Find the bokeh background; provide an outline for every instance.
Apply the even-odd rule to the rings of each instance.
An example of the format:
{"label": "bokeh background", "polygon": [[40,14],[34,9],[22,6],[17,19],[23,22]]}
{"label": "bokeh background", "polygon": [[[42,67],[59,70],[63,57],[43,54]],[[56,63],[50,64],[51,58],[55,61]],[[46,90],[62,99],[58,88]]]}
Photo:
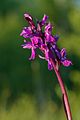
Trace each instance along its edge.
{"label": "bokeh background", "polygon": [[29,50],[25,50],[21,48],[21,44],[23,43],[23,38],[19,36],[21,31],[24,26],[28,25],[26,21],[23,18],[23,16],[24,12],[28,12],[35,18],[42,19],[44,13],[48,15],[50,20],[54,27],[53,32],[53,34],[59,34],[60,38],[58,42],[59,47],[61,48],[65,47],[67,50],[67,57],[72,60],[73,64],[74,65],[68,68],[64,68],[63,65],[60,69],[61,75],[63,79],[68,93],[70,105],[71,105],[71,109],[73,116],[73,120],[80,120],[80,1],[78,0],[1,0],[0,5],[0,120],[66,120],[62,102],[62,97],[59,85],[55,75],[54,71],[48,71],[47,66],[47,62],[38,58],[37,57],[35,61],[29,61],[28,59],[30,55],[30,51]]}

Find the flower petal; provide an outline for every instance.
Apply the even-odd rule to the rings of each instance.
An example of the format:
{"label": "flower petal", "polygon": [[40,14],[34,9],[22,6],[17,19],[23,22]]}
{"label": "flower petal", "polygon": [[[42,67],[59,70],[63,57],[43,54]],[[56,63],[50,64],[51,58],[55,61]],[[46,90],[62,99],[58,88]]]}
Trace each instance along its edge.
{"label": "flower petal", "polygon": [[47,49],[45,49],[45,54],[44,52],[45,56],[45,58],[48,62],[49,56],[49,50]]}
{"label": "flower petal", "polygon": [[65,61],[61,62],[64,66],[68,67],[68,66],[72,65],[72,62],[69,60],[63,60]]}
{"label": "flower petal", "polygon": [[40,38],[35,36],[31,38],[32,44],[37,45],[38,43],[38,39]]}
{"label": "flower petal", "polygon": [[31,58],[30,56],[29,60],[34,60],[35,58],[35,51],[33,47],[32,47],[31,51],[32,49]]}
{"label": "flower petal", "polygon": [[27,20],[32,21],[33,19],[31,15],[27,13],[24,13],[24,18]]}
{"label": "flower petal", "polygon": [[41,26],[44,26],[48,18],[48,16],[44,14],[42,21],[40,23]]}
{"label": "flower petal", "polygon": [[45,27],[45,34],[46,32],[50,34],[51,34],[52,30],[52,24],[51,26],[50,21]]}
{"label": "flower petal", "polygon": [[26,42],[25,44],[21,45],[24,49],[25,48],[31,49],[32,47],[32,43],[30,42]]}
{"label": "flower petal", "polygon": [[57,42],[59,38],[59,36],[58,35],[54,35],[55,41]]}
{"label": "flower petal", "polygon": [[29,23],[33,30],[35,27],[32,16],[30,14],[26,13],[25,12],[24,17]]}
{"label": "flower petal", "polygon": [[51,62],[50,61],[49,59],[48,61],[48,69],[51,70],[53,69],[53,66]]}
{"label": "flower petal", "polygon": [[55,38],[51,35],[49,33],[45,33],[45,41],[51,43],[49,42],[55,43]]}
{"label": "flower petal", "polygon": [[53,46],[52,44],[52,49],[54,52],[56,57],[57,57],[60,61],[61,57],[60,51],[56,45],[55,43]]}
{"label": "flower petal", "polygon": [[46,42],[50,42],[54,43],[55,41],[54,35],[53,37],[52,34],[52,26],[49,22],[45,27],[45,40]]}
{"label": "flower petal", "polygon": [[28,38],[32,37],[33,34],[32,33],[31,27],[24,27],[24,28],[21,33],[20,36],[23,36],[24,38]]}
{"label": "flower petal", "polygon": [[60,56],[64,58],[65,56],[66,58],[66,50],[67,49],[63,48],[60,53],[62,55]]}

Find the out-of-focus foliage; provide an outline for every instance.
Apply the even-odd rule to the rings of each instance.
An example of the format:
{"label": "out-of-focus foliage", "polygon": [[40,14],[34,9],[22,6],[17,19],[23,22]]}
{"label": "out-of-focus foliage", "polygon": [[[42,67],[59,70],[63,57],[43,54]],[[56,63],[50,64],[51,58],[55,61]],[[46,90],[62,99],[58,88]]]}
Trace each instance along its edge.
{"label": "out-of-focus foliage", "polygon": [[20,45],[23,43],[23,39],[19,35],[23,27],[27,24],[23,17],[24,12],[29,12],[34,18],[38,18],[40,19],[42,18],[44,13],[48,15],[50,19],[50,20],[54,27],[53,34],[57,33],[58,34],[60,35],[60,39],[58,43],[60,47],[60,48],[65,47],[67,50],[68,57],[72,60],[73,64],[74,65],[68,68],[61,67],[60,71],[68,92],[70,104],[71,104],[71,108],[74,120],[79,120],[80,118],[80,63],[80,28],[79,30],[80,24],[80,9],[79,4],[77,7],[76,1],[72,0],[19,0],[21,1],[15,0],[2,0],[0,3],[0,120],[38,120],[36,119],[45,120],[65,120],[65,116],[62,102],[62,98],[60,89],[54,72],[52,71],[48,71],[47,66],[47,62],[42,60],[39,60],[37,57],[35,61],[29,61],[28,58],[30,54],[30,51],[22,49]]}

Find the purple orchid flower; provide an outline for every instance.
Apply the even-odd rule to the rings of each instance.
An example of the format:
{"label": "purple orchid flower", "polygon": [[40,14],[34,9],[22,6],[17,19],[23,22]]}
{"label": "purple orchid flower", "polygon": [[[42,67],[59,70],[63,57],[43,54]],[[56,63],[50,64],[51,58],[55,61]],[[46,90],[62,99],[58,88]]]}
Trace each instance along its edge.
{"label": "purple orchid flower", "polygon": [[[23,36],[25,38],[30,38],[31,42],[26,42],[21,46],[24,48],[26,48],[31,49],[32,53],[31,52],[31,57],[28,59],[31,60],[35,59],[35,54],[36,54],[35,52],[37,48],[41,50],[44,54],[45,60],[48,61],[48,69],[50,70],[54,69],[53,68],[49,59],[50,59],[50,57],[49,53],[52,53],[52,58],[54,58],[55,63],[56,61],[56,60],[63,65],[67,67],[71,65],[73,63],[69,60],[67,60],[66,55],[66,50],[64,48],[60,51],[57,46],[57,44],[58,36],[56,35],[52,35],[52,28],[53,28],[50,22],[48,23],[46,22],[48,18],[48,16],[44,15],[43,19],[42,20],[37,22],[37,26],[34,24],[32,16],[27,13],[25,13],[24,16],[24,18],[28,21],[29,25],[28,27],[24,27],[20,35],[21,36]],[[45,26],[44,31],[43,33],[42,31],[42,27]],[[53,53],[55,53],[56,58],[55,58]],[[40,58],[42,58],[41,56]],[[47,56],[49,57],[46,57]]]}
{"label": "purple orchid flower", "polygon": [[43,16],[42,20],[37,20],[37,25],[35,25],[33,20],[32,16],[27,13],[25,13],[24,16],[25,20],[29,23],[29,26],[28,27],[24,27],[20,35],[21,37],[22,35],[25,39],[30,38],[31,41],[28,41],[24,40],[24,44],[20,46],[22,46],[24,49],[28,48],[26,49],[31,49],[31,55],[29,59],[30,60],[34,60],[36,56],[36,49],[40,49],[41,51],[44,55],[44,56],[39,55],[38,54],[39,58],[46,60],[48,63],[48,68],[49,70],[53,70],[53,68],[55,72],[58,79],[59,85],[60,85],[63,97],[64,108],[66,112],[67,120],[72,120],[72,114],[71,116],[70,106],[69,104],[67,95],[66,90],[65,88],[59,72],[59,66],[62,65],[66,67],[70,66],[71,64],[72,66],[72,62],[71,61],[67,59],[66,50],[67,49],[63,48],[60,50],[57,45],[57,40],[58,42],[59,36],[57,35],[52,35],[52,31],[53,27],[50,22],[47,22],[48,16],[46,15]]}
{"label": "purple orchid flower", "polygon": [[64,48],[60,51],[61,57],[61,63],[65,66],[67,67],[71,65],[73,63],[71,61],[66,59],[66,49]]}

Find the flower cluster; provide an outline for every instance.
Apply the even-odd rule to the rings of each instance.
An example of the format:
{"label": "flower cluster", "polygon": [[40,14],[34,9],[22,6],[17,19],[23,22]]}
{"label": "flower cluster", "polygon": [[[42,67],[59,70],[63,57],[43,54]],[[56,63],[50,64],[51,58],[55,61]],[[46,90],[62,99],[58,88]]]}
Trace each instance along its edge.
{"label": "flower cluster", "polygon": [[25,13],[24,16],[25,20],[27,20],[29,24],[29,26],[28,27],[24,27],[20,35],[21,36],[23,36],[26,40],[26,38],[30,38],[30,41],[24,40],[24,44],[21,46],[24,48],[31,49],[31,55],[29,59],[30,60],[31,60],[35,59],[36,55],[36,49],[40,49],[41,51],[44,55],[43,58],[41,55],[37,55],[42,59],[45,59],[48,63],[48,69],[51,70],[53,69],[53,66],[50,60],[51,59],[53,59],[56,65],[57,63],[58,65],[62,64],[67,67],[71,65],[72,63],[71,61],[66,58],[66,51],[64,47],[61,51],[57,46],[58,36],[59,35],[52,35],[52,29],[53,27],[50,22],[47,22],[48,16],[44,15],[42,19],[42,20],[39,21],[38,19],[36,22],[37,24],[36,25],[34,24],[32,16],[27,13]]}

